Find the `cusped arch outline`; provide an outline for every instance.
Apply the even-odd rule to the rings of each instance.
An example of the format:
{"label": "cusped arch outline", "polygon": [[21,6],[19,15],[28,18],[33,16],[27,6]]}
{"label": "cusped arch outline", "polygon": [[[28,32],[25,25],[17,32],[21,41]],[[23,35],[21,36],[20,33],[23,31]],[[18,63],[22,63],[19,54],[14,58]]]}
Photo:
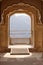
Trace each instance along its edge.
{"label": "cusped arch outline", "polygon": [[22,11],[27,10],[27,11],[32,13],[35,14],[36,14],[37,11],[37,16],[38,20],[37,24],[42,24],[41,19],[41,15],[39,9],[38,9],[34,6],[32,6],[28,4],[22,3],[17,3],[19,4],[14,4],[10,6],[9,6],[5,9],[3,11],[1,17],[1,22],[2,24],[5,23],[5,19],[6,15],[10,13],[10,12],[17,11]]}

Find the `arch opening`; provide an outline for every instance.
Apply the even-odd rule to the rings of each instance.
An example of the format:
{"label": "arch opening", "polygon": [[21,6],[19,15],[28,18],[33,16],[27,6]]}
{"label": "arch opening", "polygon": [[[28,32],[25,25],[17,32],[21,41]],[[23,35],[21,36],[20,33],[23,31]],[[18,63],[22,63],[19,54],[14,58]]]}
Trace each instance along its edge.
{"label": "arch opening", "polygon": [[9,26],[10,30],[10,44],[14,44],[12,45],[19,44],[29,44],[27,45],[31,44],[31,19],[30,15],[29,15],[25,13],[16,13],[10,16],[10,28]]}

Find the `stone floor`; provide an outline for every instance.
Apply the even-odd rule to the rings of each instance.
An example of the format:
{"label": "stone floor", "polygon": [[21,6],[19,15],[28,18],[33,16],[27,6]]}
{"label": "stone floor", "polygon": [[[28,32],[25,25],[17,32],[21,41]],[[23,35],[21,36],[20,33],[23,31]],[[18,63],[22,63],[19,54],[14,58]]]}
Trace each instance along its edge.
{"label": "stone floor", "polygon": [[43,62],[42,53],[30,53],[30,55],[10,55],[10,53],[0,53],[0,65],[43,65]]}

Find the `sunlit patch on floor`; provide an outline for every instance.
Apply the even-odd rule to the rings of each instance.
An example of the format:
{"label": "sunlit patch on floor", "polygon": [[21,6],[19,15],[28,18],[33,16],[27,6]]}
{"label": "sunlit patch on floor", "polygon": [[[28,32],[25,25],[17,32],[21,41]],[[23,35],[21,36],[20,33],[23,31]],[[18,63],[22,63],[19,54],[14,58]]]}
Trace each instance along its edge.
{"label": "sunlit patch on floor", "polygon": [[10,53],[6,53],[2,56],[5,58],[27,58],[31,56],[33,54],[31,53],[28,55],[10,55]]}

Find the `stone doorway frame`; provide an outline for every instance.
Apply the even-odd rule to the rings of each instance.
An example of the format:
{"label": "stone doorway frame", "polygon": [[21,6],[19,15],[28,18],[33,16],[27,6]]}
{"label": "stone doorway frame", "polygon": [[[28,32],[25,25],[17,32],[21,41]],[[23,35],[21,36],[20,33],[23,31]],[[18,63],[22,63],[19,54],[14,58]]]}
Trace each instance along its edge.
{"label": "stone doorway frame", "polygon": [[[33,21],[34,22],[32,19],[34,19],[33,14],[31,12],[27,13],[26,9],[25,11],[23,10],[24,11],[15,10],[15,11],[11,13],[8,15],[8,19],[11,19],[10,18],[10,16],[16,13],[24,13],[30,16],[31,18],[31,26]],[[32,36],[30,37],[33,39],[32,44],[34,48],[34,37]],[[8,21],[8,30],[10,33],[9,27],[10,23]],[[33,31],[32,30],[32,25],[31,28],[31,32],[33,32],[35,30],[33,28]],[[10,42],[9,40],[8,44],[8,46]],[[9,34],[8,37],[10,37]],[[10,38],[7,39],[10,40]],[[34,24],[33,25],[34,27]],[[10,20],[9,20],[9,21],[10,21]]]}
{"label": "stone doorway frame", "polygon": [[34,48],[37,49],[36,46],[37,46],[36,39],[36,34],[35,36],[36,32],[36,29],[38,24],[41,24],[41,20],[39,19],[41,19],[39,10],[33,6],[32,6],[28,4],[22,3],[17,3],[19,4],[14,4],[11,6],[9,6],[3,11],[2,16],[2,24],[4,24],[6,28],[4,29],[6,30],[5,34],[6,32],[5,36],[5,40],[4,40],[6,45],[5,46],[7,49],[8,47],[8,42],[9,44],[8,39],[9,41],[8,37],[9,33],[8,32],[8,24],[9,20],[8,20],[10,15],[11,15],[18,12],[19,13],[24,13],[29,14],[32,18],[34,16],[33,22],[31,23],[34,23],[34,32],[32,29],[32,31],[34,34],[33,38],[34,36],[34,42],[33,40],[34,45]]}

